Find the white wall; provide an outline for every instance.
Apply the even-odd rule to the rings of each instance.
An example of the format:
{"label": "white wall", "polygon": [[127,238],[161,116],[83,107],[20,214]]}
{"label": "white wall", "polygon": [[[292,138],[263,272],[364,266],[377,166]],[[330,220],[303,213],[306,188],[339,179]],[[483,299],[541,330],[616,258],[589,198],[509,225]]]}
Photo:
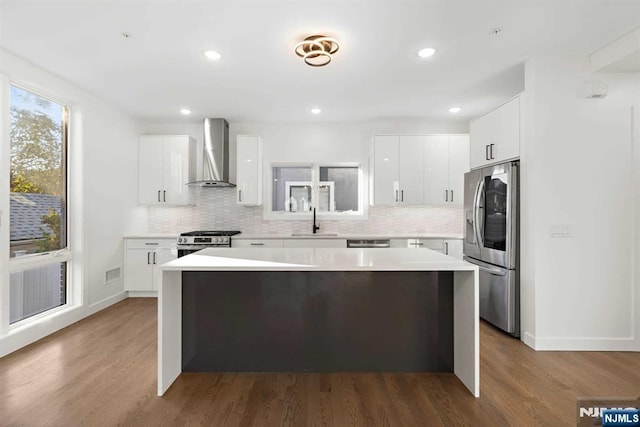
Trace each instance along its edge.
{"label": "white wall", "polygon": [[[634,262],[634,250],[639,249],[632,233],[639,212],[634,209],[634,154],[640,147],[640,141],[632,139],[631,107],[640,105],[640,80],[638,74],[591,74],[587,57],[581,58],[537,58],[527,61],[525,69],[526,92],[523,107],[524,138],[521,151],[522,193],[522,320],[523,340],[536,349],[581,350],[640,350],[638,294],[640,290],[637,274],[638,264]],[[585,99],[582,94],[583,83],[592,80],[604,80],[609,86],[609,95],[603,99]],[[573,233],[572,238],[551,238],[550,229],[555,224],[569,224]]]}
{"label": "white wall", "polygon": [[[137,207],[137,145],[138,125],[133,118],[76,86],[9,53],[0,50],[0,71],[4,79],[20,83],[30,89],[64,102],[71,106],[70,166],[71,170],[70,189],[72,227],[70,247],[74,252],[73,275],[74,298],[70,307],[49,318],[15,330],[0,332],[0,356],[49,334],[125,297],[123,279],[105,285],[103,277],[106,269],[123,266],[123,234],[145,230],[146,210]],[[5,290],[9,287],[8,274],[3,270],[0,276],[0,286]],[[0,235],[4,240],[8,239],[8,222],[5,214]],[[3,116],[3,126],[7,125],[8,118]],[[3,132],[3,139],[7,137],[7,132]]]}

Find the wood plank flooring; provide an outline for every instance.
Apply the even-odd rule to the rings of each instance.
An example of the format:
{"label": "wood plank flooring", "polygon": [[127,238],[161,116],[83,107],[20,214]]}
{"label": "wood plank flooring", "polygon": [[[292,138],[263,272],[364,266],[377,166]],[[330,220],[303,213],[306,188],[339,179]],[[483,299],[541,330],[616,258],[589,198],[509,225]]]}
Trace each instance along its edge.
{"label": "wood plank flooring", "polygon": [[345,373],[325,374],[303,373],[272,374],[266,373],[182,374],[164,397],[156,397],[156,300],[139,298],[126,300],[0,360],[0,426],[157,426],[277,426],[486,426],[551,426],[576,425],[576,397],[640,397],[640,353],[580,352],[534,352],[519,341],[505,336],[486,324],[481,326],[481,398],[475,399],[453,374],[408,373],[404,374],[372,373]]}

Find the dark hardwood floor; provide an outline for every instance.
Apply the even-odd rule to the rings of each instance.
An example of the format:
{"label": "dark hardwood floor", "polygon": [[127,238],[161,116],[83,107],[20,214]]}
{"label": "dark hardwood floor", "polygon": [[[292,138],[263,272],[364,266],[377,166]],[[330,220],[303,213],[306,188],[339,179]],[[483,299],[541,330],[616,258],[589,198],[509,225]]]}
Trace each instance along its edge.
{"label": "dark hardwood floor", "polygon": [[156,299],[128,299],[0,360],[0,426],[149,425],[263,426],[280,425],[305,426],[450,426],[459,425],[482,426],[556,426],[576,424],[576,398],[581,397],[640,397],[640,353],[574,352],[534,352],[519,341],[505,336],[486,324],[481,325],[481,398],[475,399],[453,374],[409,373],[405,374],[365,373],[210,374],[189,373],[181,375],[164,397],[156,397]]}

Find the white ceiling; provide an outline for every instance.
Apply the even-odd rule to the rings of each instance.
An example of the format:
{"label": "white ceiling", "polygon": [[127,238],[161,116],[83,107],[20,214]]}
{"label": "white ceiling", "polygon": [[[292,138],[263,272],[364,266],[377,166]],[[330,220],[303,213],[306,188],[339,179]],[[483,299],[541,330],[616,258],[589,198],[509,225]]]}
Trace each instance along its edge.
{"label": "white ceiling", "polygon": [[[522,62],[532,56],[562,54],[586,55],[637,27],[640,22],[640,1],[636,0],[412,0],[241,0],[229,1],[199,0],[0,0],[0,45],[7,50],[61,76],[145,120],[172,121],[192,121],[205,117],[225,117],[232,122],[360,121],[406,119],[468,120],[522,90]],[[314,32],[336,37],[342,44],[332,63],[322,68],[307,67],[293,52],[294,44]],[[219,62],[206,62],[200,52],[212,48],[224,55]],[[439,51],[427,61],[416,56],[417,49],[431,45]],[[177,111],[186,106],[194,112],[190,118],[183,118]],[[456,117],[446,110],[455,104],[464,108]],[[311,116],[308,110],[316,105],[324,110],[320,116]],[[504,28],[501,37],[493,37],[488,33],[495,27]],[[129,32],[133,37],[124,40],[120,33]]]}

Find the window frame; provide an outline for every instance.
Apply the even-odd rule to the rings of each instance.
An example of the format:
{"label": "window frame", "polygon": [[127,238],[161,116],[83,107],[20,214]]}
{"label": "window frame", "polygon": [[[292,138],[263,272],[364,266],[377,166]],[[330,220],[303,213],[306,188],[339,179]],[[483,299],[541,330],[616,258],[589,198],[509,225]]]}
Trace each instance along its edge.
{"label": "window frame", "polygon": [[[74,266],[73,235],[72,228],[71,178],[72,174],[71,167],[73,158],[71,148],[72,132],[74,132],[74,108],[73,103],[61,97],[42,89],[5,76],[2,77],[2,107],[5,119],[2,124],[3,140],[0,153],[2,158],[2,166],[6,166],[7,173],[0,179],[0,183],[6,183],[0,190],[0,207],[5,206],[6,217],[2,218],[6,231],[0,234],[2,251],[0,249],[0,265],[5,265],[6,277],[3,273],[0,281],[5,283],[0,300],[0,331],[14,332],[46,318],[59,314],[78,304],[77,295],[72,280]],[[61,200],[65,207],[64,222],[64,229],[65,247],[60,249],[46,252],[30,254],[19,257],[11,257],[10,238],[10,183],[11,151],[11,118],[10,114],[11,102],[11,87],[15,87],[56,103],[66,108],[62,132],[63,145],[62,162],[64,169],[64,193]],[[9,324],[10,314],[10,275],[14,273],[38,268],[59,263],[65,263],[65,303],[42,312],[17,321]]]}
{"label": "window frame", "polygon": [[312,173],[312,207],[317,206],[320,182],[319,179],[321,167],[347,167],[358,168],[358,210],[353,212],[329,211],[316,211],[317,220],[368,220],[368,214],[367,204],[365,198],[365,186],[363,165],[359,162],[285,162],[280,162],[274,161],[269,164],[269,168],[265,168],[265,182],[269,183],[263,187],[263,200],[265,200],[263,214],[263,219],[268,220],[310,220],[314,216],[312,211],[306,212],[274,211],[272,206],[273,202],[273,193],[274,189],[273,180],[273,169],[277,167],[287,167],[310,168]]}

